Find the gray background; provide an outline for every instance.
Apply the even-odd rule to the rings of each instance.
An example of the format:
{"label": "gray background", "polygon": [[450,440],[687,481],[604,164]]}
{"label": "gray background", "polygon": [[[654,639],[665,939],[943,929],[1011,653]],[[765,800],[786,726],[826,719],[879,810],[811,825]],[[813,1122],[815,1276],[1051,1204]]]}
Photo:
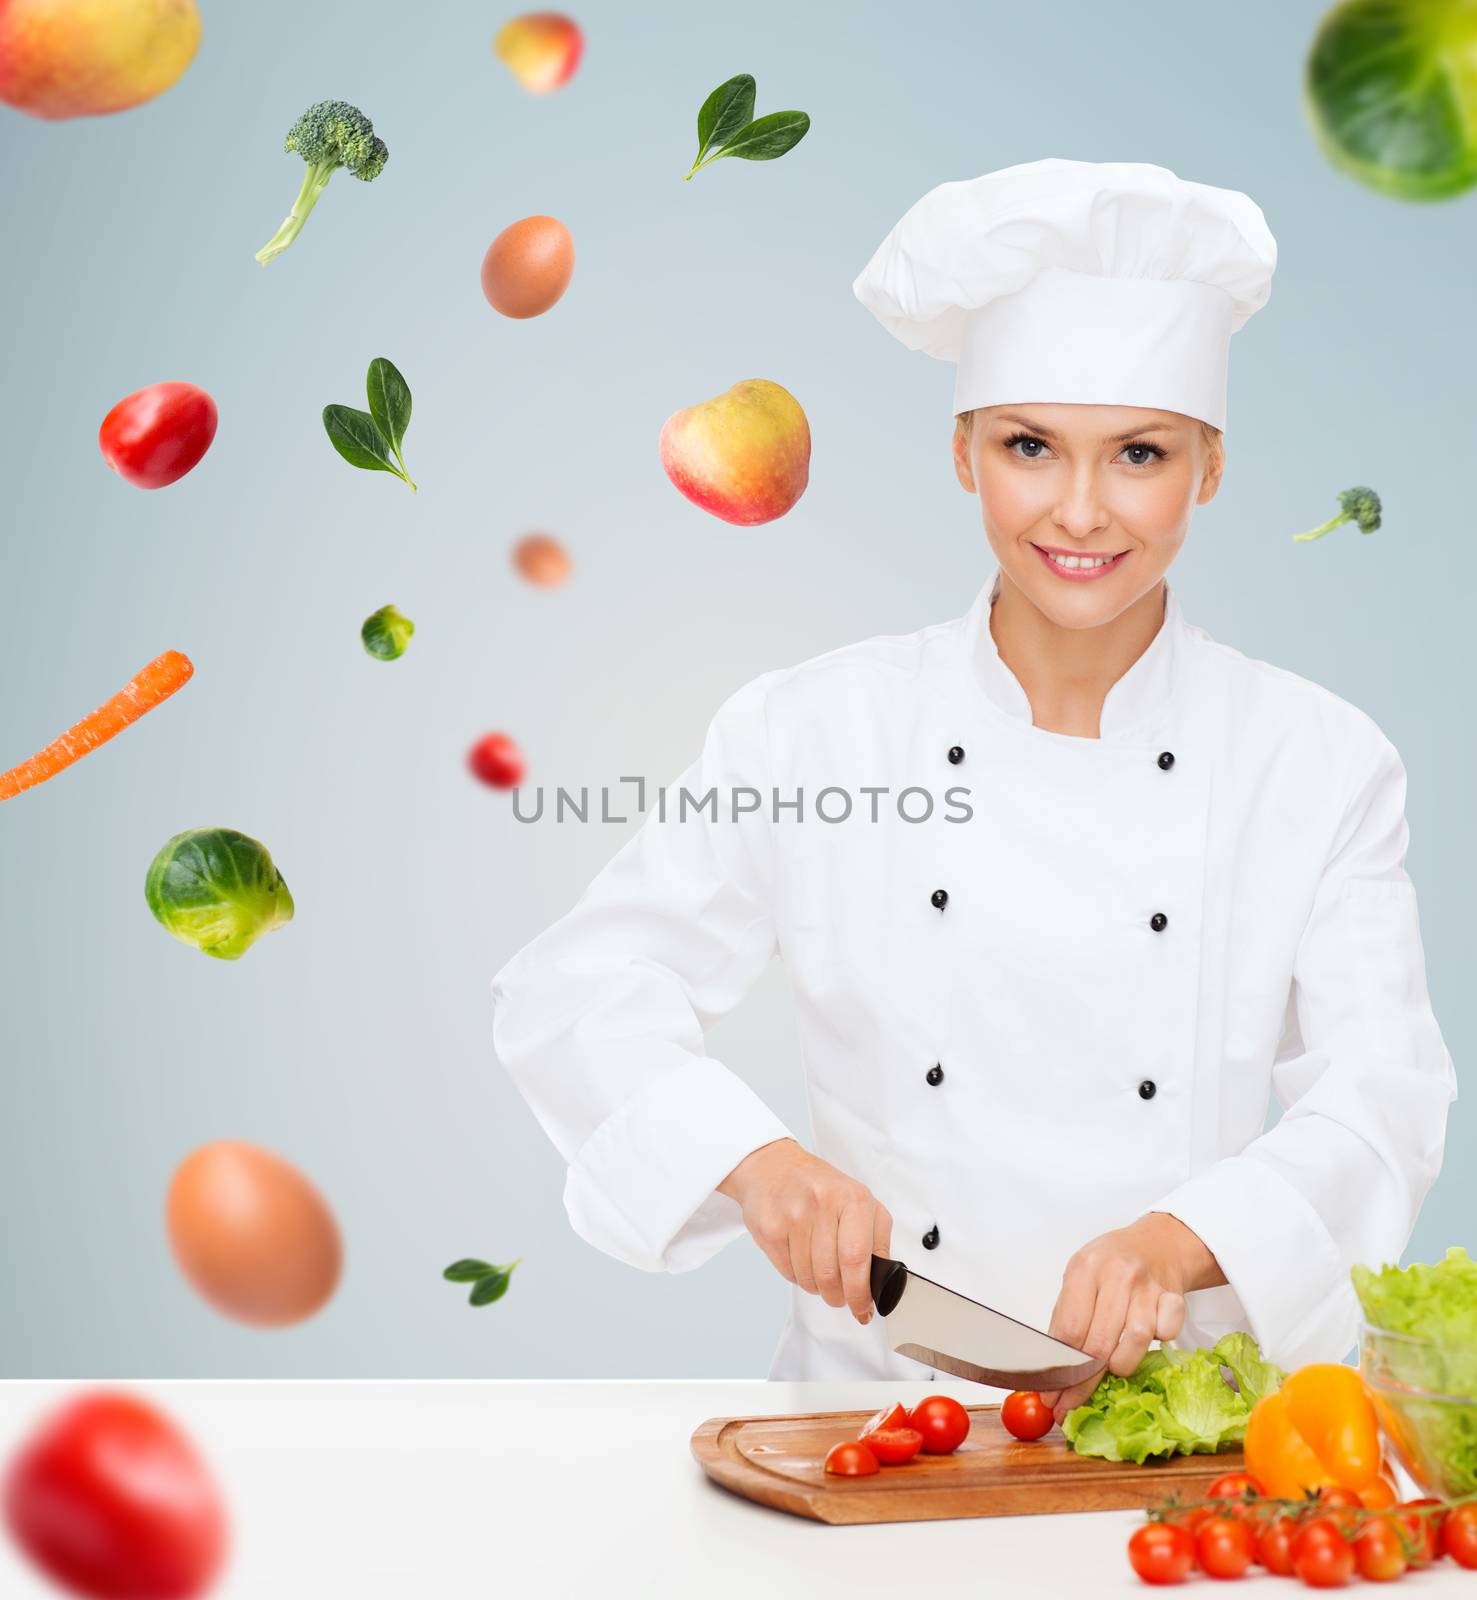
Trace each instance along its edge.
{"label": "gray background", "polygon": [[[874,633],[908,630],[963,612],[990,567],[976,503],[957,488],[948,457],[952,369],[895,343],[852,298],[850,281],[903,209],[936,183],[1043,156],[1152,161],[1257,199],[1282,249],[1271,300],[1233,343],[1227,477],[1172,574],[1189,617],[1223,640],[1318,680],[1372,713],[1402,751],[1434,1006],[1460,1069],[1472,1054],[1473,759],[1470,720],[1473,199],[1421,208],[1379,198],[1332,172],[1314,150],[1298,91],[1317,7],[1057,4],[631,4],[582,8],[588,55],[570,87],[544,100],[525,95],[489,53],[496,7],[206,2],[202,52],[178,87],[123,116],[48,125],[0,110],[7,382],[0,386],[6,513],[0,552],[0,766],[29,755],[168,646],[194,657],[196,680],[102,752],[0,810],[0,1295],[0,1372],[11,1375],[763,1375],[783,1317],[786,1287],[747,1240],[686,1277],[647,1276],[590,1250],[566,1226],[560,1161],[491,1056],[488,978],[504,958],[566,908],[631,827],[523,825],[461,765],[476,734],[506,728],[546,786],[675,777],[723,697],[754,674]],[[256,1333],[215,1316],[175,1274],[160,1221],[164,1186],[187,1150],[217,1136],[260,1141],[301,1164],[330,1196],[347,1231],[348,1271],[334,1303],[300,1329]],[[750,375],[782,382],[806,407],[815,441],[810,489],[783,520],[742,531],[692,508],[664,479],[655,445],[663,418]],[[165,937],[144,906],[143,871],[172,832],[219,823],[265,840],[297,897],[298,918],[234,964],[214,963]],[[123,393],[171,376],[202,383],[220,402],[220,435],[201,468],[161,493],[135,491],[100,463],[97,422]],[[337,177],[295,247],[265,272],[251,258],[291,204],[302,170],[280,139],[304,105],[327,96],[362,104],[393,152],[373,187]],[[515,324],[481,300],[477,267],[499,229],[534,211],[565,220],[579,255],[571,290],[549,316]],[[376,353],[399,363],[416,395],[406,457],[422,492],[338,462],[317,419],[327,400],[361,404],[363,368]],[[812,134],[772,165],[723,161],[684,184],[701,98],[738,70],[758,77],[760,110],[808,109]],[[776,964],[712,1042],[794,1127],[806,1126],[784,970]],[[1413,1258],[1473,1238],[1477,1121],[1457,1105],[1444,1175],[1420,1219]],[[1337,489],[1367,480],[1386,497],[1386,530],[1296,547],[1288,535],[1329,515]],[[529,590],[508,568],[510,542],[541,526],[568,542],[577,572],[563,591]],[[527,1260],[502,1304],[474,1314],[438,1270],[461,1253]],[[391,599],[419,625],[408,655],[391,667],[363,655],[359,621]]]}

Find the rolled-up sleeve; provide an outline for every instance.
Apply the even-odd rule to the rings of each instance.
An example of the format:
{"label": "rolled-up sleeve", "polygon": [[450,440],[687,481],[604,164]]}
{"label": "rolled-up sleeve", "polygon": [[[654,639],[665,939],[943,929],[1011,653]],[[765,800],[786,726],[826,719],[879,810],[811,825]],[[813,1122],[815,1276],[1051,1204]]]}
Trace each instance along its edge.
{"label": "rolled-up sleeve", "polygon": [[1218,1260],[1265,1355],[1288,1368],[1313,1360],[1342,1360],[1355,1342],[1359,1312],[1348,1271],[1356,1261],[1376,1266],[1399,1260],[1442,1161],[1449,1104],[1457,1097],[1455,1073],[1429,1002],[1415,892],[1406,872],[1405,771],[1394,748],[1380,734],[1360,767],[1295,956],[1288,1036],[1273,1068],[1273,1089],[1284,1111],[1278,1123],[1239,1152],[1197,1173],[1152,1208],[1173,1214],[1200,1236]]}
{"label": "rolled-up sleeve", "polygon": [[653,795],[644,823],[592,882],[573,908],[509,960],[493,977],[493,1049],[568,1165],[564,1202],[576,1233],[598,1248],[641,1269],[679,1272],[699,1266],[743,1230],[740,1207],[715,1187],[751,1151],[791,1133],[740,1076],[705,1051],[704,1030],[739,1003],[775,952],[765,699],[767,674],[734,693],[712,719],[700,756],[666,789],[663,816]]}

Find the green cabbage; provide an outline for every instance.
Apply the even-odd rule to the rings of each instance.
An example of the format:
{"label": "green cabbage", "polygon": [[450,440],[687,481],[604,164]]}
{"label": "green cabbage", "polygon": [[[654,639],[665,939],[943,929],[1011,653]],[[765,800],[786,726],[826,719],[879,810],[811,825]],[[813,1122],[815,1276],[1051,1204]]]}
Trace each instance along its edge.
{"label": "green cabbage", "polygon": [[[1263,1360],[1254,1339],[1240,1330],[1223,1337],[1213,1348],[1184,1351],[1166,1347],[1152,1348],[1129,1377],[1105,1374],[1087,1401],[1067,1414],[1061,1429],[1078,1454],[1142,1463],[1151,1456],[1213,1452],[1242,1442],[1247,1419],[1256,1401],[1282,1384],[1284,1370]],[[1232,1372],[1237,1386],[1227,1383],[1221,1368]]]}

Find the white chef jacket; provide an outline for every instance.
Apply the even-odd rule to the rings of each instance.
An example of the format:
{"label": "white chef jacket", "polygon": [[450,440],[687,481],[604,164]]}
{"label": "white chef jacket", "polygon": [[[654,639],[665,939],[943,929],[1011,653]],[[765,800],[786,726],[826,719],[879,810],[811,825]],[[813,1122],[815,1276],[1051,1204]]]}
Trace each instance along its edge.
{"label": "white chef jacket", "polygon": [[[495,1051],[568,1164],[565,1205],[578,1235],[644,1270],[689,1271],[744,1231],[738,1204],[714,1188],[749,1151],[791,1132],[747,1084],[705,1049],[704,1028],[736,1006],[776,952],[788,965],[814,1137],[801,1143],[872,1190],[894,1216],[893,1256],[952,1288],[1044,1329],[1072,1251],[1153,1209],[1178,1216],[1214,1253],[1229,1284],[1189,1294],[1182,1346],[1244,1327],[1279,1364],[1344,1359],[1356,1336],[1350,1265],[1398,1261],[1441,1160],[1455,1074],[1428,999],[1414,888],[1406,873],[1405,770],[1370,717],[1316,684],[1227,647],[1186,621],[1168,583],[1160,631],[1105,696],[1097,740],[1040,729],[987,624],[999,572],[963,617],[902,635],[874,637],[751,680],[720,706],[696,758],[569,912],[510,959],[493,978]],[[887,1348],[884,1330],[795,1287],[771,1378],[931,1378],[932,1370]],[[895,797],[912,786],[933,798],[927,821],[903,820]],[[733,821],[732,795],[759,791],[759,808]],[[679,815],[679,787],[717,806]],[[864,787],[883,788],[874,823]],[[1272,1094],[1283,1115],[1265,1129]]]}

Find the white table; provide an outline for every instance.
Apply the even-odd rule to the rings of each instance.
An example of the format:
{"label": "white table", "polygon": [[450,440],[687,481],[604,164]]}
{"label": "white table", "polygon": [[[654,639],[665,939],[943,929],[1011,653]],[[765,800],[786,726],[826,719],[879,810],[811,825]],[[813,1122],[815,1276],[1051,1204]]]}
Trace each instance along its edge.
{"label": "white table", "polygon": [[[678,1596],[698,1600],[954,1593],[964,1596],[1149,1595],[1126,1564],[1125,1542],[1140,1513],[1112,1512],[836,1527],[757,1506],[710,1483],[690,1454],[689,1435],[709,1416],[876,1408],[901,1395],[893,1383],[771,1383],[755,1381],[517,1381],[462,1382],[133,1382],[117,1385],[158,1402],[186,1428],[212,1463],[229,1501],[236,1547],[216,1600],[486,1600],[511,1594],[527,1600]],[[48,1407],[89,1384],[18,1381],[0,1385],[0,1464]],[[0,1538],[0,1592],[10,1600],[41,1600],[54,1594]],[[1477,1576],[1446,1564],[1403,1579],[1401,1593],[1477,1595]],[[1251,1581],[1292,1598],[1301,1587],[1258,1571]],[[1201,1578],[1194,1593],[1224,1592]]]}

